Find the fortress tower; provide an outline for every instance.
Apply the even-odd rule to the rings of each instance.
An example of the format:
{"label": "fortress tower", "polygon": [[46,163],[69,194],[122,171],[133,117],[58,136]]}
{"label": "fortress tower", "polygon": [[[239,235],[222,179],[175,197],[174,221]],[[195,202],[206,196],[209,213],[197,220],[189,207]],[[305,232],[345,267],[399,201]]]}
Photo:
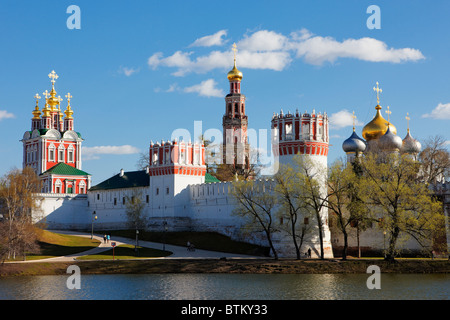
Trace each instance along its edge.
{"label": "fortress tower", "polygon": [[302,115],[296,110],[295,116],[289,112],[285,115],[281,109],[280,114],[274,114],[271,121],[271,127],[273,131],[272,146],[274,156],[277,157],[280,164],[293,164],[293,159],[294,155],[299,154],[309,156],[314,162],[319,163],[326,168],[327,166],[327,160],[329,140],[329,122],[327,114],[316,114],[314,109],[311,115],[305,111]]}
{"label": "fortress tower", "polygon": [[189,194],[187,186],[191,184],[203,184],[205,181],[206,168],[205,159],[205,146],[201,143],[195,143],[172,140],[174,141],[165,141],[155,143],[151,142],[149,150],[149,156],[150,162],[148,172],[150,179],[150,195],[153,211],[153,215],[157,217],[172,217],[176,215],[183,216],[187,215],[186,204],[189,203]]}
{"label": "fortress tower", "polygon": [[[297,166],[294,157],[298,155],[303,158],[310,159],[314,169],[317,173],[316,178],[320,186],[320,192],[326,195],[327,189],[326,177],[327,175],[327,161],[329,142],[329,121],[326,113],[322,114],[314,111],[310,114],[305,111],[302,115],[297,110],[295,114],[287,113],[285,115],[281,109],[280,114],[274,114],[271,121],[272,135],[272,147],[274,156],[280,165],[292,165],[295,169]],[[320,212],[322,224],[324,252],[326,258],[333,257],[331,242],[331,235],[328,224],[328,212],[327,208],[323,207]],[[315,255],[318,256],[320,252],[320,243],[318,239],[317,232],[312,231],[311,236],[305,239],[305,247],[311,247]],[[304,224],[311,224],[314,228],[318,228],[318,224],[315,217],[307,213],[303,221]],[[284,239],[285,244],[280,246],[286,250],[291,245],[288,239]]]}

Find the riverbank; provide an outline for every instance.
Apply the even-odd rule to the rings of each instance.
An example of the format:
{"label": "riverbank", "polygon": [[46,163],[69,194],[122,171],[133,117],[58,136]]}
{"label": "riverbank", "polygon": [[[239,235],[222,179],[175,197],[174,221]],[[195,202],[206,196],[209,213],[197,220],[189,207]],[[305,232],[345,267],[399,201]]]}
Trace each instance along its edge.
{"label": "riverbank", "polygon": [[291,274],[303,274],[366,273],[368,266],[377,265],[382,273],[450,273],[450,262],[446,260],[416,259],[400,259],[392,264],[380,259],[352,259],[344,261],[338,259],[320,260],[311,259],[305,260],[282,259],[278,260],[268,259],[148,259],[146,260],[117,260],[58,262],[12,263],[0,264],[0,276],[60,275],[67,275],[66,271],[69,265],[79,265],[82,274],[136,274],[189,273],[238,273],[261,274],[268,273]]}

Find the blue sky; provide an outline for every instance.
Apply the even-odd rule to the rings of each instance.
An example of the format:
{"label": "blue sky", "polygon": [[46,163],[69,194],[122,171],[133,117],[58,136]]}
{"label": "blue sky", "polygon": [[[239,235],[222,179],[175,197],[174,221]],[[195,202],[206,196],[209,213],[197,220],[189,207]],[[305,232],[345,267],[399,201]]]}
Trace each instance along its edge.
{"label": "blue sky", "polygon": [[[22,164],[22,135],[30,127],[35,94],[51,89],[48,73],[54,70],[59,76],[55,88],[61,97],[71,92],[76,131],[82,133],[84,150],[83,170],[93,174],[93,184],[98,183],[123,169],[135,171],[140,152],[147,152],[150,141],[168,140],[176,129],[187,129],[194,134],[194,121],[202,121],[202,129],[221,129],[228,83],[226,73],[232,68],[233,58],[231,47],[234,42],[238,44],[237,63],[243,74],[242,91],[247,97],[246,110],[249,120],[249,128],[269,130],[272,112],[301,110],[326,112],[332,120],[329,162],[343,156],[342,143],[351,133],[351,119],[348,115],[355,111],[358,123],[357,132],[360,136],[363,125],[370,121],[375,113],[376,95],[372,88],[378,80],[382,89],[380,100],[384,112],[390,105],[391,119],[402,139],[406,134],[406,112],[410,114],[411,134],[420,141],[438,134],[449,140],[448,128],[450,117],[450,85],[448,78],[450,67],[450,3],[446,1],[238,1],[19,1],[3,0],[0,4],[0,137],[0,175]],[[377,5],[381,11],[381,29],[368,29],[366,22],[371,15],[365,12],[370,5]],[[66,23],[71,14],[65,12],[70,5],[77,5],[81,11],[81,29],[68,29]],[[61,107],[68,105],[65,98]]]}

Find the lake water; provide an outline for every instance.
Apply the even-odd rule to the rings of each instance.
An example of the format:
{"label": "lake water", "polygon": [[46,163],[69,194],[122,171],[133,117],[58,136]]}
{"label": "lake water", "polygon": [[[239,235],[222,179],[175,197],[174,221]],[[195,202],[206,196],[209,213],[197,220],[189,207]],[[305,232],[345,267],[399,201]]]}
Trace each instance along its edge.
{"label": "lake water", "polygon": [[368,289],[366,284],[369,274],[151,274],[129,275],[80,275],[80,289],[68,289],[67,285],[68,276],[38,276],[6,277],[0,278],[0,300],[7,300],[193,300],[379,300],[450,300],[450,275],[442,274],[381,274],[381,289]]}

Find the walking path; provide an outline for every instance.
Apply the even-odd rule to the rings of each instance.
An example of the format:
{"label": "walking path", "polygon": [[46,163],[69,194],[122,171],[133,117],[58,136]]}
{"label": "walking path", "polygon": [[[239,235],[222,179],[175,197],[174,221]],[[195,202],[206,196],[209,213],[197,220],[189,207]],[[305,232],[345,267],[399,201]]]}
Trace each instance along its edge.
{"label": "walking path", "polygon": [[[221,258],[234,259],[238,258],[253,259],[258,259],[263,257],[238,254],[218,252],[198,249],[194,251],[188,251],[186,247],[159,243],[139,240],[139,246],[144,247],[162,250],[164,245],[166,251],[170,251],[174,254],[166,257],[154,258],[150,259],[202,259]],[[73,261],[82,256],[96,254],[111,249],[111,242],[116,242],[116,247],[125,244],[129,244],[134,245],[136,240],[122,237],[114,237],[109,240],[109,243],[104,243],[103,235],[94,234],[93,237],[101,242],[98,247],[82,252],[70,255],[43,259],[22,261],[23,263],[42,262],[42,261],[49,262],[64,262]],[[52,230],[52,232],[90,238],[92,234],[73,231],[59,230]]]}

